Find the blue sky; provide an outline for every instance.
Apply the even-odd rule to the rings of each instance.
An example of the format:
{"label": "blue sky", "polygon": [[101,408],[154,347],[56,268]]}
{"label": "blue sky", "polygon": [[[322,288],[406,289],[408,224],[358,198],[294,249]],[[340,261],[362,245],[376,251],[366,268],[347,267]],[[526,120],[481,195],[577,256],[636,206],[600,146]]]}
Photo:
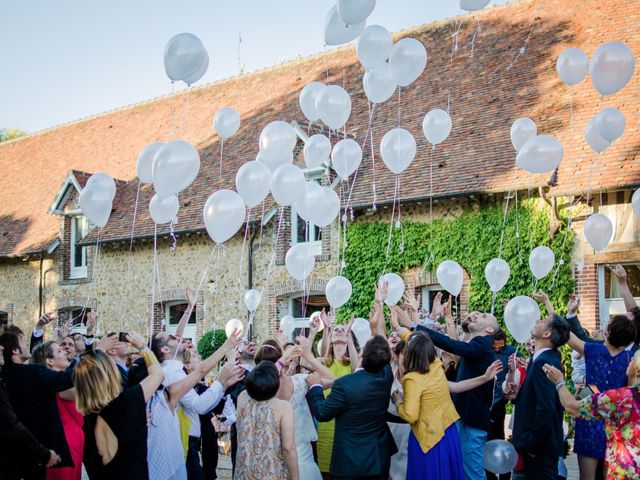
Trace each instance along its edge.
{"label": "blue sky", "polygon": [[[0,43],[3,47],[0,81],[0,127],[16,127],[32,132],[171,92],[171,85],[163,69],[163,51],[166,43],[175,33],[190,32],[200,37],[208,51],[211,61],[208,71],[198,85],[238,74],[238,36],[241,31],[240,58],[248,71],[264,68],[298,56],[306,56],[323,50],[323,30],[325,14],[336,0],[172,0],[57,0],[0,0]],[[379,0],[367,24],[380,24],[393,31],[460,14],[458,0]],[[503,4],[508,0],[493,0],[491,4]]]}

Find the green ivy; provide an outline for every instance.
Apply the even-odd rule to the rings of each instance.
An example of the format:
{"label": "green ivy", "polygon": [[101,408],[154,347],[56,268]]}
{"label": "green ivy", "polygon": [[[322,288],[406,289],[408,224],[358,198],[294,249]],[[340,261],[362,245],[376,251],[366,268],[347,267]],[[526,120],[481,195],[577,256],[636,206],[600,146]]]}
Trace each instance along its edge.
{"label": "green ivy", "polygon": [[202,359],[205,359],[212,355],[216,350],[220,348],[227,338],[224,329],[217,329],[215,330],[211,330],[206,332],[199,341],[197,345],[197,350]]}

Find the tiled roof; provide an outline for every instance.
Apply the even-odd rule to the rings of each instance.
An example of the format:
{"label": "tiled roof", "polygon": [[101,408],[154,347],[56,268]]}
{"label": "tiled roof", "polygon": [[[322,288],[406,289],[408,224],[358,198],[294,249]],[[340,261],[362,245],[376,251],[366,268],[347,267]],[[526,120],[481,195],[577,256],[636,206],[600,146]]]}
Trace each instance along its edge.
{"label": "tiled roof", "polygon": [[[400,125],[413,133],[418,143],[418,156],[400,178],[402,200],[420,198],[429,195],[429,149],[421,130],[422,117],[432,108],[446,108],[449,99],[453,133],[433,154],[433,192],[441,197],[548,185],[550,176],[513,172],[514,153],[508,136],[511,123],[520,116],[529,116],[537,122],[539,131],[554,135],[565,145],[565,156],[553,194],[589,189],[591,152],[583,138],[584,125],[601,107],[613,105],[626,114],[626,132],[600,157],[592,175],[593,190],[640,184],[640,162],[635,161],[640,145],[638,119],[640,76],[636,73],[627,87],[611,97],[601,99],[588,79],[572,89],[573,105],[570,109],[570,90],[555,74],[555,59],[563,49],[577,45],[591,56],[598,45],[609,40],[622,40],[640,57],[640,10],[635,2],[620,0],[600,1],[524,0],[459,18],[458,50],[450,57],[456,28],[454,19],[415,28],[395,35],[416,37],[426,45],[429,59],[425,73],[413,84],[400,92]],[[353,46],[222,81],[89,118],[0,145],[0,167],[4,178],[0,196],[0,257],[44,249],[58,234],[58,220],[46,212],[69,168],[90,172],[103,170],[129,183],[118,191],[111,220],[100,235],[103,240],[129,237],[136,195],[135,161],[139,152],[147,143],[181,137],[200,148],[202,164],[198,179],[180,195],[181,211],[176,231],[202,228],[202,207],[208,195],[218,188],[219,142],[210,125],[215,110],[229,105],[239,111],[242,121],[241,130],[224,144],[223,185],[233,189],[235,173],[241,164],[256,157],[260,130],[270,121],[280,119],[306,124],[297,103],[303,85],[315,79],[343,85],[352,95],[353,109],[346,131],[362,143],[368,125],[368,109],[362,86],[363,68],[358,64]],[[398,124],[398,95],[375,108],[373,122],[378,203],[392,201],[394,179],[381,161],[377,145],[385,132]],[[352,203],[357,206],[371,205],[373,177],[368,147],[355,184]],[[153,187],[142,186],[135,235],[150,235],[153,231],[147,208]],[[510,67],[530,33],[525,53]],[[477,31],[472,57],[471,40]]]}

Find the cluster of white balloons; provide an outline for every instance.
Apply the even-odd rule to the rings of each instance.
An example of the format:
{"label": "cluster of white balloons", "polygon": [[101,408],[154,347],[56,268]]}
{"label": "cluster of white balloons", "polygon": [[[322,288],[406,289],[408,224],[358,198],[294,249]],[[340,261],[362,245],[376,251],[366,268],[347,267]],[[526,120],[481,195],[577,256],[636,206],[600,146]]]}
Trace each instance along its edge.
{"label": "cluster of white balloons", "polygon": [[104,227],[108,221],[112,210],[112,204],[116,194],[116,184],[112,177],[106,173],[102,172],[98,172],[90,176],[80,194],[79,205],[83,213],[91,223],[99,227]]}
{"label": "cluster of white balloons", "polygon": [[186,85],[191,85],[198,81],[207,71],[209,64],[209,56],[207,51],[198,37],[190,33],[180,33],[171,38],[165,47],[164,54],[164,65],[167,76],[173,81],[183,81]]}
{"label": "cluster of white balloons", "polygon": [[339,85],[326,85],[321,82],[315,81],[305,85],[301,91],[299,99],[300,106],[303,113],[310,122],[314,122],[320,120],[330,128],[336,130],[342,128],[348,119],[351,113],[351,99],[347,91]]}
{"label": "cluster of white balloons", "polygon": [[532,173],[545,173],[554,171],[560,164],[564,155],[564,150],[562,144],[552,136],[548,135],[537,135],[537,127],[534,121],[526,117],[520,117],[512,125],[510,132],[511,141],[513,146],[517,153],[516,158],[516,165]]}
{"label": "cluster of white balloons", "polygon": [[327,14],[325,20],[324,38],[325,44],[330,46],[343,44],[351,41],[357,38],[363,31],[368,17],[373,11],[376,4],[376,0],[338,0],[337,4],[332,7]]}

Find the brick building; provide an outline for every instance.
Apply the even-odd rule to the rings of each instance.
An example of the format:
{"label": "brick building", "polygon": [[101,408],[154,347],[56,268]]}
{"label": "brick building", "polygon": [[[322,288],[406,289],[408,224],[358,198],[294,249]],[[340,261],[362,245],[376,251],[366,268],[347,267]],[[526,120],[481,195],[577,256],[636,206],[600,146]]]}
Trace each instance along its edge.
{"label": "brick building", "polygon": [[[226,243],[226,249],[214,251],[201,219],[205,199],[218,188],[235,188],[236,169],[257,155],[259,131],[269,122],[280,118],[291,123],[299,134],[295,162],[303,166],[301,150],[307,135],[322,131],[321,125],[308,125],[297,103],[302,86],[314,80],[343,85],[352,96],[353,109],[345,133],[362,144],[368,128],[370,111],[362,88],[362,69],[351,46],[126,107],[0,144],[0,164],[3,170],[0,215],[0,323],[15,323],[27,329],[43,311],[57,311],[60,317],[79,320],[88,307],[99,312],[99,329],[171,329],[185,307],[184,287],[201,288],[189,332],[194,336],[233,317],[246,318],[241,298],[248,287],[264,289],[263,300],[256,314],[255,333],[262,339],[286,312],[300,318],[325,305],[324,285],[338,270],[338,224],[321,229],[306,227],[288,207],[280,211],[270,198],[251,212],[250,225]],[[580,212],[571,225],[579,235],[573,258],[582,306],[582,320],[595,327],[622,306],[607,264],[627,262],[633,291],[640,297],[640,221],[631,211],[630,196],[640,183],[639,75],[615,95],[601,99],[588,79],[572,88],[561,83],[555,71],[555,58],[566,48],[578,46],[590,56],[602,42],[619,39],[640,55],[640,9],[625,0],[570,2],[558,0],[521,1],[397,33],[393,39],[411,35],[424,43],[430,60],[420,79],[374,109],[371,121],[376,156],[367,146],[351,195],[355,221],[389,221],[395,178],[381,163],[377,145],[385,132],[399,124],[415,136],[419,153],[400,179],[404,220],[428,221],[426,202],[430,194],[429,165],[433,166],[434,218],[455,218],[467,206],[489,196],[501,202],[508,192],[540,192],[554,206],[575,198]],[[145,144],[177,138],[189,141],[199,149],[202,169],[193,184],[179,195],[180,211],[173,233],[164,225],[155,230],[147,209],[154,187],[137,182],[134,160]],[[539,132],[552,134],[564,144],[565,158],[555,175],[534,175],[515,169],[508,128],[521,115],[535,119]],[[90,174],[105,170],[119,181],[110,222],[100,231],[88,225],[77,206],[78,194]],[[615,106],[626,115],[625,134],[597,157],[585,143],[583,132],[588,121],[604,106]],[[316,269],[305,286],[290,279],[283,265],[285,252],[295,242],[313,240],[317,255]],[[615,226],[614,239],[607,249],[595,255],[583,241],[582,224],[592,210],[607,214]],[[454,124],[450,137],[432,152],[421,131],[422,116],[433,108],[448,108]],[[243,119],[239,132],[225,143],[221,179],[219,175],[220,140],[209,126],[216,109],[233,106]],[[434,292],[439,288],[434,278],[401,271],[408,283]],[[307,172],[307,176],[343,190],[329,167]],[[459,305],[465,313],[468,295],[468,277]],[[299,300],[303,293],[310,295],[307,307]]]}

